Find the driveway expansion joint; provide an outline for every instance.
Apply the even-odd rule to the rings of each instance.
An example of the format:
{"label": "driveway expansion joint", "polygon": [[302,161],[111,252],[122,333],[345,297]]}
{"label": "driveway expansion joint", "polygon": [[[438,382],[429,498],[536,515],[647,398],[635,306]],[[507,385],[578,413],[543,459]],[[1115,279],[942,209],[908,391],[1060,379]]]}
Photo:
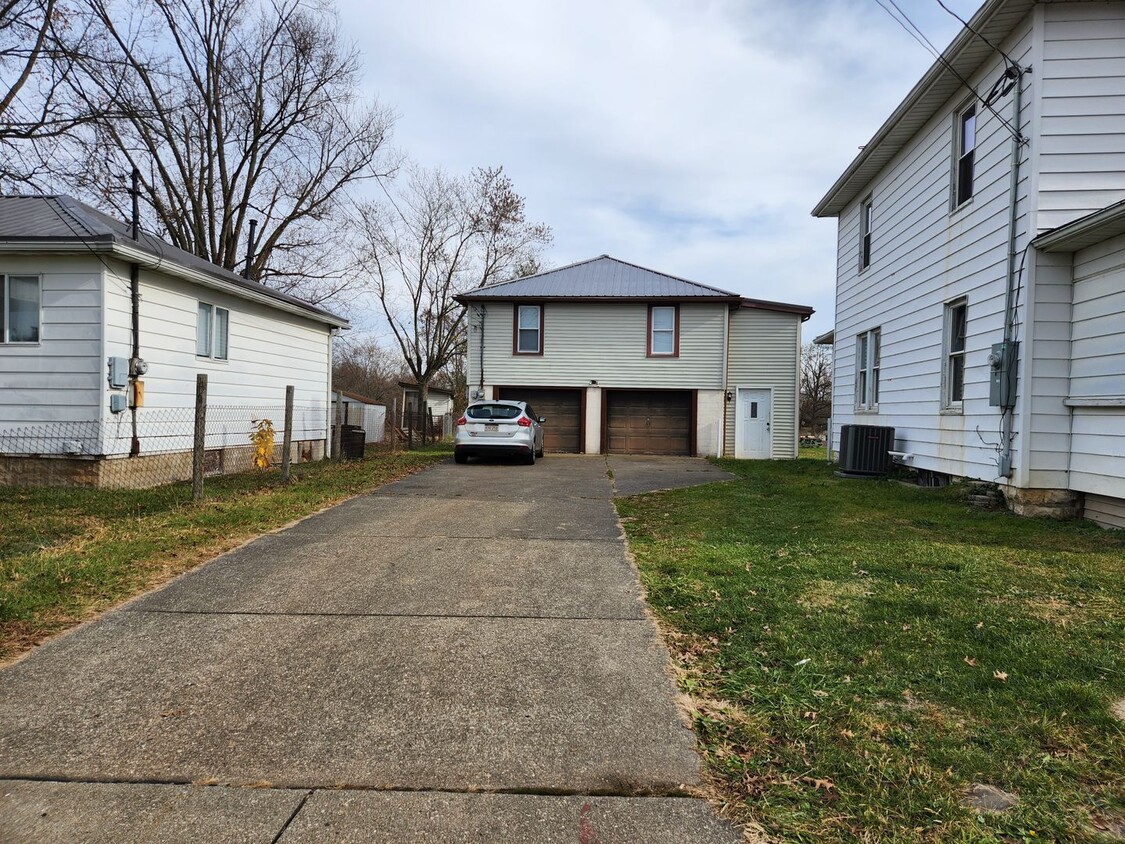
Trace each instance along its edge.
{"label": "driveway expansion joint", "polygon": [[403,618],[481,620],[557,621],[624,622],[649,622],[646,616],[616,616],[513,614],[431,613],[384,613],[275,611],[229,610],[152,609],[128,607],[122,611],[137,614],[168,615],[228,616],[239,616],[325,618]]}

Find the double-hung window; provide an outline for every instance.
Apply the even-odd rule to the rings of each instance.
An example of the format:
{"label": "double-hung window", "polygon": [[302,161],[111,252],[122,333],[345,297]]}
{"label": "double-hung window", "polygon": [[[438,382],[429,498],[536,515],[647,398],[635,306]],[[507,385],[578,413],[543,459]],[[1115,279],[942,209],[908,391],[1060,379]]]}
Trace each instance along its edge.
{"label": "double-hung window", "polygon": [[873,198],[869,196],[860,204],[860,239],[859,268],[861,272],[871,264],[872,250],[873,210]]}
{"label": "double-hung window", "polygon": [[206,303],[200,302],[198,306],[197,321],[197,356],[222,360],[228,360],[229,310]]}
{"label": "double-hung window", "polygon": [[966,339],[967,329],[967,303],[964,299],[946,304],[945,309],[943,351],[943,388],[942,407],[946,410],[961,411],[964,395]]}
{"label": "double-hung window", "polygon": [[977,136],[977,117],[976,104],[972,103],[957,113],[955,121],[955,154],[954,191],[954,208],[959,207],[973,197],[974,185],[975,152]]}
{"label": "double-hung window", "polygon": [[660,356],[674,357],[678,356],[678,306],[654,306],[649,307],[648,356]]}
{"label": "double-hung window", "polygon": [[877,410],[879,398],[880,344],[880,328],[875,328],[858,335],[856,349],[856,388],[855,405],[857,410]]}
{"label": "double-hung window", "polygon": [[41,285],[39,276],[15,275],[0,275],[0,343],[37,343],[40,339],[40,297]]}
{"label": "double-hung window", "polygon": [[514,344],[514,350],[516,354],[543,354],[543,309],[541,305],[516,305],[516,320]]}

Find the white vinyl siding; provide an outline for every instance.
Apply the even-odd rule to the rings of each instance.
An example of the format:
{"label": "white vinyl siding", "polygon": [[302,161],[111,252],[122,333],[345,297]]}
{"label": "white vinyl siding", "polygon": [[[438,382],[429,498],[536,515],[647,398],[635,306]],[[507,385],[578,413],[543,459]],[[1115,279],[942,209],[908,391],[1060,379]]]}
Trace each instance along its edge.
{"label": "white vinyl siding", "polygon": [[[294,385],[296,405],[326,407],[330,361],[328,326],[318,322],[142,269],[141,274],[141,355],[150,365],[145,381],[145,409],[193,407],[197,372],[209,374],[208,399],[210,404],[283,406],[286,385]],[[120,263],[118,272],[107,279],[107,355],[129,356],[132,343],[128,267]],[[196,318],[200,299],[229,312],[229,361],[196,357]]]}
{"label": "white vinyl siding", "polygon": [[[794,314],[745,308],[741,308],[732,313],[730,327],[728,372],[726,389],[737,397],[736,388],[772,388],[771,456],[778,459],[797,457],[797,387],[800,341],[800,317]],[[726,408],[724,456],[735,456],[736,407],[733,399]]]}
{"label": "white vinyl siding", "polygon": [[1041,7],[1044,25],[1042,62],[1034,70],[1041,102],[1040,135],[1036,138],[1039,175],[1037,228],[1040,233],[1125,199],[1125,17],[1120,3],[1047,3]]}
{"label": "white vinyl siding", "polygon": [[97,418],[105,366],[101,351],[102,266],[94,256],[0,256],[0,274],[39,278],[39,339],[37,343],[0,343],[0,431],[59,422],[89,421]]}
{"label": "white vinyl siding", "polygon": [[1120,236],[1074,254],[1073,317],[1069,390],[1073,416],[1070,467],[1070,489],[1125,500],[1125,236]]}
{"label": "white vinyl siding", "polygon": [[[860,276],[855,258],[859,245],[862,200],[858,197],[839,217],[833,434],[837,445],[841,424],[863,424],[870,418],[856,413],[857,377],[857,337],[875,325],[880,326],[881,361],[879,395],[879,424],[894,426],[899,447],[912,453],[914,467],[991,480],[997,476],[995,441],[1000,420],[999,409],[989,406],[988,351],[1003,335],[1012,139],[1008,129],[990,112],[978,109],[974,155],[974,193],[972,202],[950,215],[950,188],[955,152],[951,126],[968,93],[963,89],[948,100],[858,196],[878,196],[878,259]],[[966,341],[962,414],[942,414],[943,329],[945,303],[971,295],[972,306]],[[1029,65],[1033,41],[1030,14],[1000,46],[1018,61]],[[1027,244],[1029,168],[1025,149],[1019,188],[1017,251]],[[968,79],[978,89],[988,89],[1004,70],[1004,60],[997,55]],[[1026,78],[1021,130],[1028,135],[1033,112],[1035,75]],[[1014,98],[1010,93],[994,107],[1011,122]]]}
{"label": "white vinyl siding", "polygon": [[[485,385],[552,387],[587,387],[594,381],[603,388],[696,389],[722,389],[724,327],[728,311],[726,303],[684,303],[680,305],[680,353],[678,357],[651,357],[647,355],[648,303],[603,303],[547,302],[543,311],[543,355],[513,355],[512,324],[514,306],[503,301],[484,304],[484,381]],[[470,306],[468,346],[468,384],[477,385],[480,371],[480,304]]]}

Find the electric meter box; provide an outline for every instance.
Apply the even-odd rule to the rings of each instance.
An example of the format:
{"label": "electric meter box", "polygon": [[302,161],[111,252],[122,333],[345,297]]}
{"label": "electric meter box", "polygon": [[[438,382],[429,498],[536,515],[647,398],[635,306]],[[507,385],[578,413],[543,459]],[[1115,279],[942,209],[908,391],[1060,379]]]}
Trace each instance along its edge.
{"label": "electric meter box", "polygon": [[128,386],[129,370],[128,360],[123,357],[110,357],[108,360],[108,380],[110,388],[120,389]]}
{"label": "electric meter box", "polygon": [[1019,343],[1014,341],[993,344],[989,358],[990,370],[990,406],[1014,407],[1016,400],[1018,349]]}

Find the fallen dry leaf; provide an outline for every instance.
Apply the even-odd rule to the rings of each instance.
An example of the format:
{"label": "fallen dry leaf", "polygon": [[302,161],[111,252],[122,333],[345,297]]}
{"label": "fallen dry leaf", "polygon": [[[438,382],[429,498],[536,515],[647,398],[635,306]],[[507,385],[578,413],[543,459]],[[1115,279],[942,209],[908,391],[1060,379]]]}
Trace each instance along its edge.
{"label": "fallen dry leaf", "polygon": [[992,678],[1001,682],[1006,682],[1008,678],[1008,674],[997,670],[996,672],[995,670]]}
{"label": "fallen dry leaf", "polygon": [[965,663],[966,664],[972,667],[979,667],[978,661],[973,658],[967,656],[963,658]]}

